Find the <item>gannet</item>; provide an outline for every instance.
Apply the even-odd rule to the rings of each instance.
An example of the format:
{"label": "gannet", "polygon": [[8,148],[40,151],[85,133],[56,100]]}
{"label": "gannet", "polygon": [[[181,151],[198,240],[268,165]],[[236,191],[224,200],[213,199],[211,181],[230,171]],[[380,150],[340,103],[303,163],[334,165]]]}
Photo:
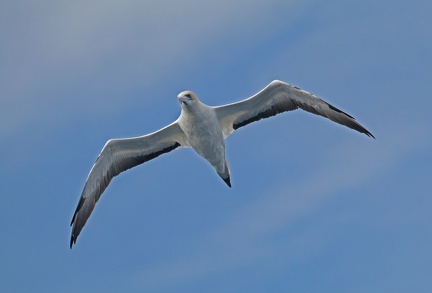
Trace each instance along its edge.
{"label": "gannet", "polygon": [[119,139],[111,139],[106,143],[89,173],[71,222],[72,229],[70,241],[70,249],[76,242],[77,238],[93,210],[96,203],[112,179],[120,173],[180,147],[191,147],[201,156],[207,160],[227,185],[231,188],[230,171],[225,156],[225,145],[224,140],[234,131],[253,122],[285,112],[300,108],[311,113],[319,115],[358,131],[370,137],[375,138],[372,134],[356,121],[353,117],[315,96],[305,91],[281,81],[275,80],[258,93],[247,99],[234,103],[213,107],[202,103],[192,91],[183,91],[178,96],[178,100],[181,106],[181,113],[178,119],[169,125],[153,133],[138,137]]}

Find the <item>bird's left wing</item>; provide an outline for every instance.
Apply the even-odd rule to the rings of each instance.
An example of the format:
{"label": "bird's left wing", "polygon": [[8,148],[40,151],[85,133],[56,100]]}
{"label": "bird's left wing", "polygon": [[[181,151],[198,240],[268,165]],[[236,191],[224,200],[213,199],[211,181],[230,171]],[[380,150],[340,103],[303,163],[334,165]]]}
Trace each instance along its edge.
{"label": "bird's left wing", "polygon": [[280,81],[275,80],[257,94],[245,100],[222,106],[214,107],[222,129],[225,138],[235,130],[241,127],[258,120],[276,115],[283,112],[294,110],[299,108],[312,113],[322,116],[372,137],[374,136],[361,125],[351,116],[311,94],[298,88]]}
{"label": "bird's left wing", "polygon": [[178,147],[184,147],[189,146],[187,139],[177,122],[175,122],[151,134],[139,137],[122,139],[112,139],[107,142],[98,157],[89,174],[76,209],[71,222],[72,230],[70,242],[70,248],[76,242],[77,238],[93,210],[95,205],[113,177],[126,170],[155,158],[164,153],[170,152]]}

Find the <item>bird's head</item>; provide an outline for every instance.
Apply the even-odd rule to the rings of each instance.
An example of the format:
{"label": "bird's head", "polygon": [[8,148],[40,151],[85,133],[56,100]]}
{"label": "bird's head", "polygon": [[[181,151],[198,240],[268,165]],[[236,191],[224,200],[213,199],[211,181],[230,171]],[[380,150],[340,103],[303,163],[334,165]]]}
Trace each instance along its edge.
{"label": "bird's head", "polygon": [[187,109],[193,106],[197,103],[198,100],[196,96],[193,92],[189,91],[183,91],[178,95],[178,99],[180,104],[183,109]]}

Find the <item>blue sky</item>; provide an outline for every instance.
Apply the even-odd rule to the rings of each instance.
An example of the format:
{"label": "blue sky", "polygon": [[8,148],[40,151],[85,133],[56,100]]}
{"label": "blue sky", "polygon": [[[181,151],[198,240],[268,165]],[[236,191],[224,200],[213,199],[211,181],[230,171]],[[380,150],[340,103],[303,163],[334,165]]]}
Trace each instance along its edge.
{"label": "blue sky", "polygon": [[[207,3],[200,1],[3,1],[0,16],[0,165],[0,230],[0,292],[409,292],[430,292],[432,288],[431,176],[432,150],[432,58],[431,1],[223,1]],[[210,166],[191,149],[177,150],[117,176],[102,197],[74,247],[69,249],[70,221],[89,170],[107,139],[148,134],[172,122],[181,113],[176,94],[187,89],[193,90],[204,103],[218,105],[245,99],[275,79],[283,80],[313,93],[352,115],[376,136],[375,140],[303,111],[296,111],[244,127],[227,139],[227,157],[231,170],[232,189],[227,188]]]}

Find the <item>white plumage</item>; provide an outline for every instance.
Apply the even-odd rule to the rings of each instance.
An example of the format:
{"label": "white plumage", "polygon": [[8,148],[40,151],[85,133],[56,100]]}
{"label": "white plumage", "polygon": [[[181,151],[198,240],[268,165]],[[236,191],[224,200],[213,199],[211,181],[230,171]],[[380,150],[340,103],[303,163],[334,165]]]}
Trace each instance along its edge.
{"label": "white plumage", "polygon": [[255,95],[242,101],[226,105],[214,107],[208,106],[199,101],[193,92],[187,91],[180,93],[178,97],[182,110],[178,119],[171,124],[153,133],[140,137],[121,139],[111,139],[106,143],[89,174],[76,209],[71,222],[72,230],[70,242],[70,248],[76,242],[77,238],[93,210],[95,205],[113,177],[126,170],[150,160],[179,147],[191,147],[211,164],[220,177],[231,187],[229,169],[225,157],[225,145],[224,140],[235,130],[252,122],[298,108],[327,118],[372,137],[371,133],[358,123],[354,118],[311,94],[298,88],[280,81],[274,81]]}

